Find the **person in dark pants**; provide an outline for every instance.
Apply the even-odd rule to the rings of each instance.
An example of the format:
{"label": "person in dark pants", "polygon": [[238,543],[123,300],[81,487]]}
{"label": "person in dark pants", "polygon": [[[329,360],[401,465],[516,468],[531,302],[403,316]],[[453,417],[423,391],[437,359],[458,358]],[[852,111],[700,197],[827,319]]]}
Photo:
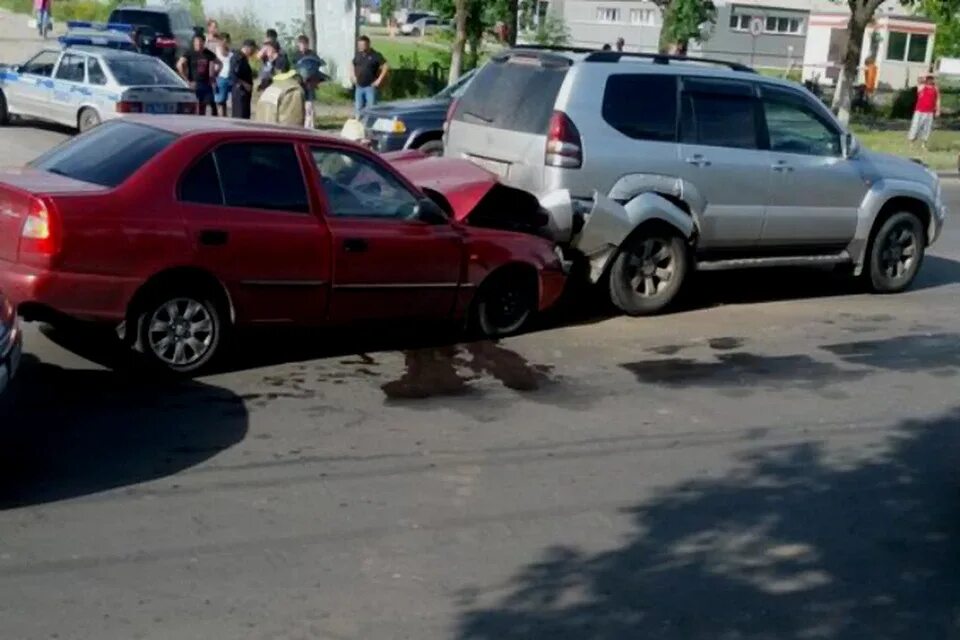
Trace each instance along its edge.
{"label": "person in dark pants", "polygon": [[234,57],[231,77],[232,81],[232,113],[234,118],[251,119],[251,101],[253,90],[253,72],[249,60],[257,49],[256,43],[252,40],[246,40]]}
{"label": "person in dark pants", "polygon": [[220,63],[216,55],[206,47],[205,38],[198,35],[193,38],[192,50],[181,57],[176,65],[179,73],[195,92],[198,103],[198,112],[201,116],[206,114],[208,105],[212,115],[216,115],[217,111],[215,103],[214,82],[220,72]]}

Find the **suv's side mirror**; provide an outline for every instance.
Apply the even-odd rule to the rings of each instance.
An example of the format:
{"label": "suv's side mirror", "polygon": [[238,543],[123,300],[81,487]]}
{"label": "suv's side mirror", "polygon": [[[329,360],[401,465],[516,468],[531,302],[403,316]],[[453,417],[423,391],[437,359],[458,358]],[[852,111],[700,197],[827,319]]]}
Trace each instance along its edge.
{"label": "suv's side mirror", "polygon": [[414,218],[428,224],[438,225],[448,223],[449,219],[445,211],[437,204],[429,198],[425,198],[418,201],[414,210]]}
{"label": "suv's side mirror", "polygon": [[849,159],[856,157],[860,150],[860,143],[853,134],[849,132],[845,132],[841,138],[841,142],[842,154],[844,158]]}

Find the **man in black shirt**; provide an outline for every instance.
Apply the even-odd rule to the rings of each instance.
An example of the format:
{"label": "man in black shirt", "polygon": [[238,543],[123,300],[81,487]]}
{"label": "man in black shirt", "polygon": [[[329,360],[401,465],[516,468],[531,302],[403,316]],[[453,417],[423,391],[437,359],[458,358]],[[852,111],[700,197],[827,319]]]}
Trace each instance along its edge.
{"label": "man in black shirt", "polygon": [[317,53],[310,48],[310,40],[308,36],[302,34],[297,37],[297,50],[293,57],[293,64],[295,65],[302,59],[306,57],[317,57]]}
{"label": "man in black shirt", "polygon": [[234,118],[251,119],[251,101],[253,90],[253,74],[249,59],[257,49],[256,43],[252,40],[245,40],[239,52],[235,53],[231,71],[232,89],[232,113]]}
{"label": "man in black shirt", "polygon": [[351,66],[351,79],[355,87],[355,114],[358,118],[361,111],[366,107],[374,105],[376,101],[377,90],[385,79],[389,70],[387,63],[381,54],[370,47],[370,39],[364,34],[358,40],[357,52]]}
{"label": "man in black shirt", "polygon": [[179,73],[195,92],[199,107],[198,113],[205,116],[208,105],[212,115],[216,115],[213,84],[220,71],[220,63],[216,55],[206,48],[205,38],[199,35],[194,37],[192,50],[181,57],[176,65]]}

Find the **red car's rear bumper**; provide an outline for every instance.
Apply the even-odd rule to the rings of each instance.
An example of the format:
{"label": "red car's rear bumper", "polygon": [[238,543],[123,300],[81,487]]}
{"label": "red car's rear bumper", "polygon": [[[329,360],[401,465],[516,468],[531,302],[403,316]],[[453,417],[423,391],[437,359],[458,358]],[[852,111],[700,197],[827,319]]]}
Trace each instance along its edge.
{"label": "red car's rear bumper", "polygon": [[83,319],[111,321],[124,319],[127,302],[136,285],[134,281],[126,281],[113,277],[85,274],[64,273],[4,261],[0,261],[0,288],[24,311],[29,312],[31,307],[40,307],[62,314]]}
{"label": "red car's rear bumper", "polygon": [[541,272],[541,292],[539,310],[543,311],[553,306],[563,293],[567,278],[565,274],[559,271],[545,270]]}

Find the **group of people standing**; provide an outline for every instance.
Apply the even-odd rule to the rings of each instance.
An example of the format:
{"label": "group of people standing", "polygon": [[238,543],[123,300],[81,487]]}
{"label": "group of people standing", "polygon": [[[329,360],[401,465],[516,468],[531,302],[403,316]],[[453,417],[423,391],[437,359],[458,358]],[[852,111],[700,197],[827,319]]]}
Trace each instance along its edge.
{"label": "group of people standing", "polygon": [[279,43],[278,32],[268,28],[261,46],[251,39],[244,40],[238,51],[233,49],[230,35],[219,31],[216,20],[208,20],[206,34],[194,36],[190,50],[179,59],[176,66],[177,71],[196,93],[199,114],[259,120],[259,103],[274,82],[296,85],[302,91],[299,124],[312,128],[313,118],[313,89],[324,77],[320,69],[323,63],[311,48],[309,38],[301,34],[297,40],[297,52],[292,63]]}

